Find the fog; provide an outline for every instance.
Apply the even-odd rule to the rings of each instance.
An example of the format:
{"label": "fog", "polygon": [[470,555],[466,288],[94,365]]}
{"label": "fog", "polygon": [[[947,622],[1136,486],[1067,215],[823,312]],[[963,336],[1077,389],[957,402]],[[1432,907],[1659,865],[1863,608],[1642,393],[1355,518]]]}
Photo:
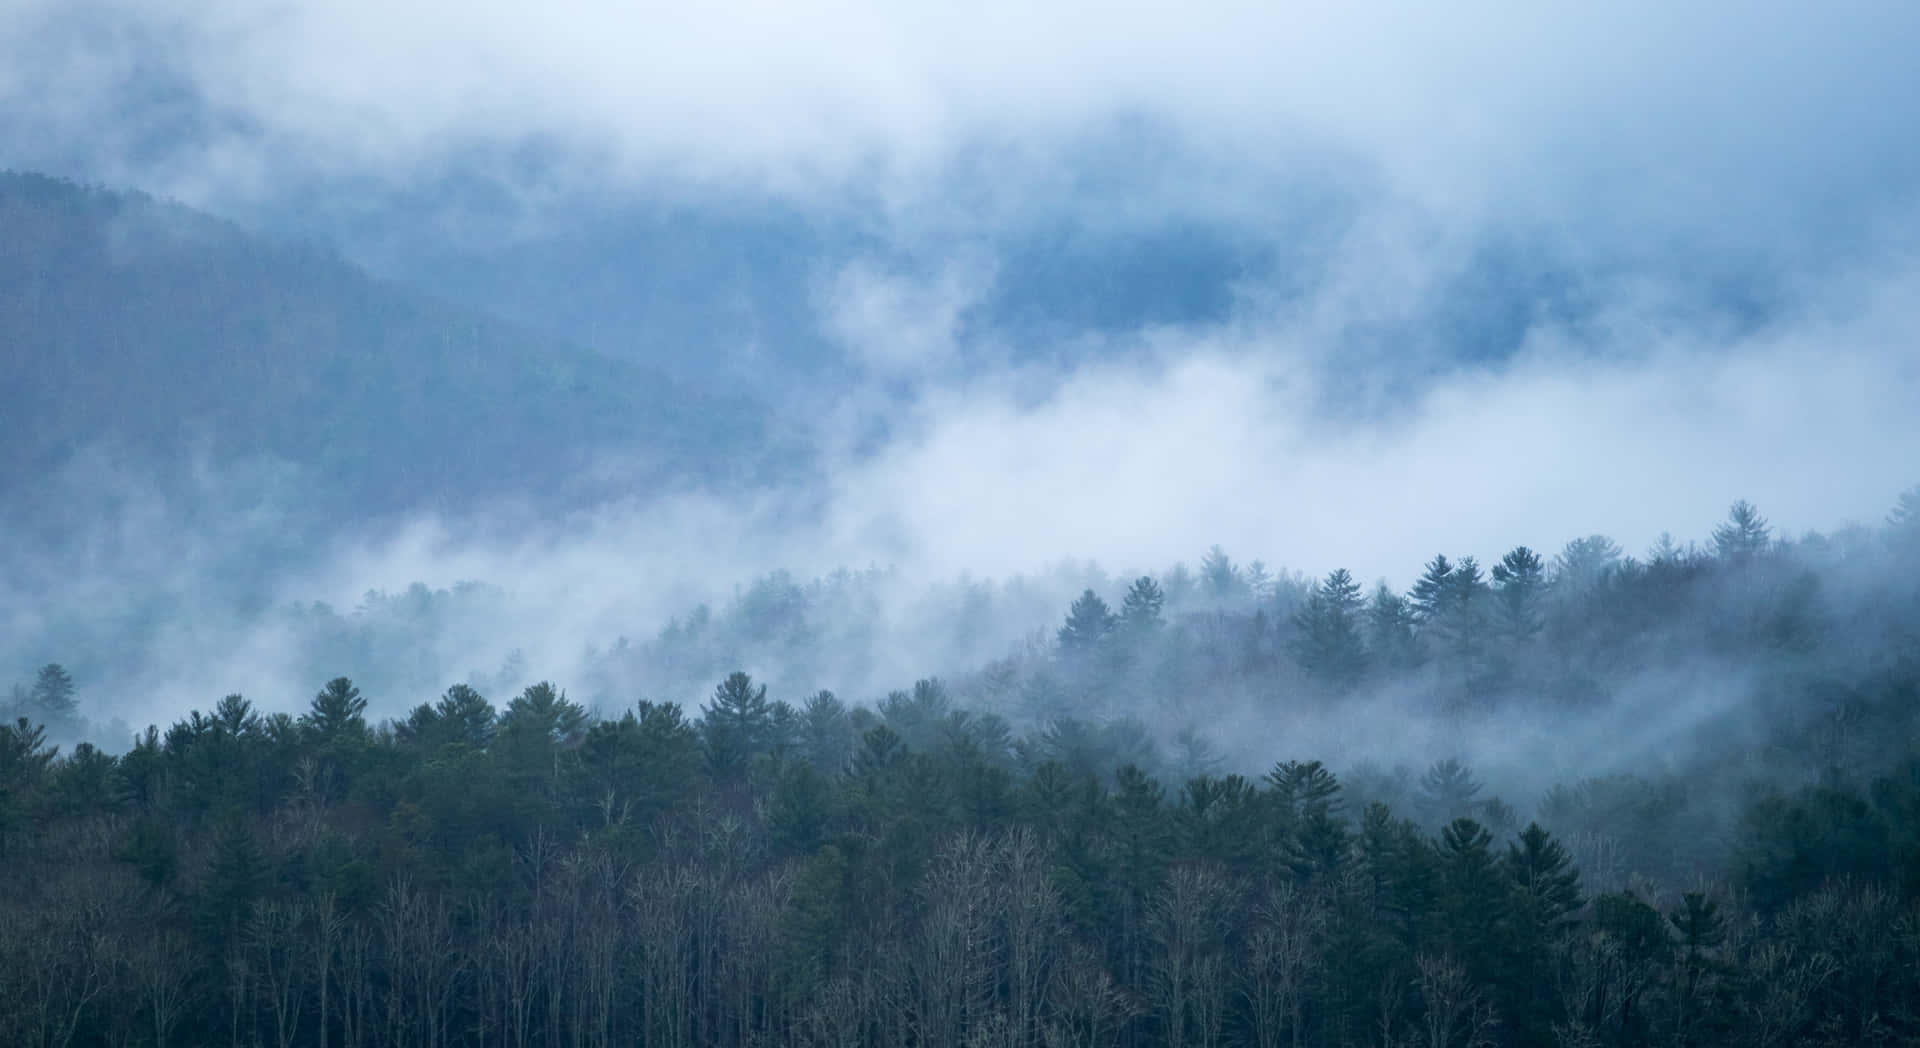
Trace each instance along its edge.
{"label": "fog", "polygon": [[[889,414],[880,440],[854,446],[862,401],[820,422],[824,480],[745,491],[644,495],[556,514],[507,503],[465,514],[292,528],[274,469],[206,466],[193,491],[160,491],[102,458],[81,459],[54,488],[85,536],[52,561],[15,549],[5,594],[9,664],[22,678],[43,661],[67,661],[93,709],[138,726],[241,690],[266,708],[299,711],[321,679],[342,672],[364,682],[377,714],[394,715],[464,679],[505,692],[546,677],[613,711],[642,697],[699,704],[713,680],[664,669],[607,668],[608,651],[645,642],[703,605],[726,614],[772,571],[806,582],[845,569],[863,573],[837,597],[817,597],[827,618],[846,615],[846,649],[791,654],[742,642],[734,656],[793,702],[822,687],[863,702],[932,674],[963,678],[994,660],[1048,643],[1072,598],[1089,585],[1117,604],[1126,581],[1223,546],[1238,560],[1316,578],[1337,566],[1404,591],[1435,551],[1492,560],[1519,543],[1550,552],[1571,538],[1602,532],[1637,553],[1665,532],[1699,542],[1736,497],[1757,501],[1783,537],[1880,522],[1911,474],[1911,449],[1920,445],[1920,357],[1913,354],[1910,278],[1862,279],[1785,321],[1728,337],[1637,324],[1627,311],[1602,335],[1541,329],[1511,363],[1462,369],[1383,411],[1337,387],[1345,372],[1312,347],[1312,326],[1254,312],[1221,329],[1144,331],[1105,363],[1058,374],[1002,366],[977,377],[942,379],[936,360],[907,396],[874,396]],[[1281,706],[1194,706],[1201,696],[1170,696],[1149,712],[1165,740],[1192,722],[1271,761],[1267,740],[1300,753],[1385,759],[1378,736],[1354,750],[1355,726],[1392,718],[1388,747],[1419,754],[1473,729],[1416,715],[1424,695],[1389,695],[1312,719]],[[1698,674],[1682,717],[1657,685],[1628,690],[1603,732],[1567,734],[1553,719],[1497,734],[1517,751],[1557,738],[1557,765],[1609,768],[1673,746],[1743,694],[1730,675]],[[834,294],[824,300],[850,331],[877,307]],[[312,547],[287,548],[289,530],[319,536]],[[969,599],[990,602],[985,618],[963,614]],[[422,603],[413,585],[449,592]]]}
{"label": "fog", "polygon": [[[273,228],[316,198],[322,214],[380,225],[413,200],[447,241],[506,253],[609,207],[797,215],[831,245],[803,280],[804,331],[770,335],[751,358],[777,362],[790,339],[823,340],[840,369],[768,406],[815,449],[805,473],[753,488],[651,490],[559,510],[515,500],[381,520],[290,521],[298,473],[290,463],[207,461],[190,489],[165,489],[109,450],[80,450],[50,488],[79,506],[57,550],[12,546],[0,595],[6,673],[67,661],[98,712],[137,726],[242,690],[266,708],[296,710],[334,672],[368,679],[376,713],[394,715],[458,679],[511,688],[544,677],[615,703],[704,696],[672,675],[608,676],[607,656],[707,607],[723,614],[772,571],[805,581],[862,571],[862,637],[843,654],[742,653],[791,700],[820,687],[865,701],[934,673],[960,678],[1051,635],[1072,597],[1224,549],[1314,579],[1339,566],[1403,591],[1435,551],[1481,557],[1601,532],[1636,553],[1667,532],[1698,542],[1735,498],[1753,499],[1783,537],[1878,522],[1913,475],[1920,430],[1919,72],[1920,14],[1894,5],[1454,5],[1441,12],[1212,3],[1175,12],[1069,4],[706,6],[156,2],[25,0],[0,17],[0,162],[140,187]],[[1014,322],[996,304],[1028,278],[1009,246],[1057,225],[1096,232],[1233,227],[1273,259],[1222,281],[1223,312],[1119,328]],[[1624,703],[1612,742],[1564,758],[1577,766],[1657,750],[1682,728],[1645,716],[1651,699]],[[341,246],[405,282],[410,248],[342,232]],[[1725,682],[1688,708],[1687,731],[1741,690]],[[962,637],[954,609],[983,592],[994,612]],[[415,583],[450,596],[412,619],[404,596]],[[695,307],[723,313],[737,289],[719,285]],[[1344,728],[1286,729],[1337,748]],[[1411,725],[1399,738],[1414,753],[1439,729]],[[1218,717],[1220,736],[1280,735]],[[1522,277],[1483,302],[1462,288]],[[645,449],[607,448],[607,475]]]}

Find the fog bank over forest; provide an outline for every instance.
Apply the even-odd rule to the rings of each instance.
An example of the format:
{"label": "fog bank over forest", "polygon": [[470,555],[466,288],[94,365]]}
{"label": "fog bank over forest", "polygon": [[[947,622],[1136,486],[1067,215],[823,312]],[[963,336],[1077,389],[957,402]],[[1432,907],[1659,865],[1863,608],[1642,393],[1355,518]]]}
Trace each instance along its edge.
{"label": "fog bank over forest", "polygon": [[[1622,293],[1579,324],[1538,322],[1511,358],[1388,383],[1342,359],[1338,335],[1355,303],[1329,290],[1310,309],[1242,305],[1228,321],[1109,336],[1079,364],[1048,363],[1044,349],[967,372],[925,356],[921,370],[868,380],[803,427],[812,459],[783,479],[744,485],[655,487],[585,501],[495,496],[441,512],[399,511],[368,523],[302,502],[299,463],[197,458],[184,485],[168,485],[124,452],[95,448],[69,458],[16,513],[57,507],[72,524],[37,546],[15,546],[3,601],[13,673],[61,660],[80,671],[102,715],[134,724],[207,701],[206,688],[246,692],[267,709],[297,709],[311,680],[349,671],[366,684],[376,712],[392,716],[456,680],[513,688],[552,678],[611,710],[643,697],[696,704],[710,681],[630,656],[611,672],[608,651],[643,644],[673,624],[754,606],[774,579],[861,579],[813,611],[831,641],[803,656],[742,644],[730,665],[723,650],[704,671],[751,668],[794,698],[824,687],[869,702],[924,675],[965,676],[1052,632],[1068,602],[1089,585],[1116,603],[1127,579],[1197,562],[1213,544],[1283,580],[1316,580],[1337,567],[1402,592],[1436,550],[1493,560],[1519,543],[1550,552],[1572,538],[1602,533],[1638,556],[1670,529],[1682,545],[1699,541],[1736,497],[1762,505],[1782,539],[1879,524],[1910,474],[1920,385],[1911,274],[1897,270],[1815,283],[1778,302],[1771,320],[1735,329],[1714,313],[1666,311],[1651,292]],[[874,306],[825,298],[831,330],[855,331]],[[927,343],[961,344],[959,311],[932,309]],[[1270,618],[1285,620],[1292,586],[1271,597]],[[968,328],[966,346],[994,345],[993,334]]]}
{"label": "fog bank over forest", "polygon": [[0,5],[0,1043],[402,1048],[509,1045],[1496,1048],[1920,1044],[1920,61],[1920,5],[1890,3],[1300,4],[1207,0],[1158,8],[1053,0],[656,4],[609,0],[12,0]]}
{"label": "fog bank over forest", "polygon": [[[1624,556],[1610,586],[1706,568],[1713,529],[1736,499],[1762,507],[1780,559],[1764,593],[1837,630],[1903,576],[1876,543],[1920,448],[1920,177],[1912,16],[1877,10],[1466,7],[1431,16],[1362,5],[1312,16],[1210,3],[1181,16],[1052,5],[969,19],[916,6],[797,15],[723,5],[619,32],[628,14],[587,0],[533,18],[500,5],[393,12],[363,4],[161,4],[17,4],[0,23],[0,163],[23,170],[0,184],[0,334],[26,351],[0,364],[19,426],[0,463],[0,683],[58,663],[73,673],[95,741],[117,750],[140,728],[239,691],[264,711],[299,712],[317,682],[351,674],[377,717],[398,717],[460,682],[501,701],[544,679],[610,718],[646,699],[699,708],[718,679],[744,669],[793,704],[824,689],[872,710],[924,680],[1026,732],[1069,721],[1143,734],[1172,769],[1182,745],[1255,769],[1278,744],[1349,764],[1441,749],[1511,766],[1550,751],[1557,776],[1671,759],[1753,707],[1771,672],[1706,639],[1731,601],[1720,592],[1629,631],[1665,645],[1605,674],[1572,669],[1569,637],[1532,683],[1583,709],[1579,731],[1474,676],[1487,701],[1462,704],[1432,665],[1369,673],[1330,695],[1298,647],[1312,598],[1333,572],[1407,596],[1437,552],[1490,567],[1521,545],[1553,558],[1599,534]],[[1166,588],[1170,640],[1126,670],[1062,670],[1062,616],[1087,591],[1116,608],[1142,575]],[[1182,590],[1224,562],[1241,583]],[[1831,636],[1819,643],[1818,677],[1845,661]]]}

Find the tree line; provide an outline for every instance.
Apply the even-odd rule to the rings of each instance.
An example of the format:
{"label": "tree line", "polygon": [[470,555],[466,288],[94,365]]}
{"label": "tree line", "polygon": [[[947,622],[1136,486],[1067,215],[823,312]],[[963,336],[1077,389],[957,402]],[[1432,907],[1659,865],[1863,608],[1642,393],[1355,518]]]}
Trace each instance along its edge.
{"label": "tree line", "polygon": [[[1867,540],[1781,543],[1739,505],[1711,548],[1630,560],[1590,539],[1546,559],[1517,549],[1484,575],[1470,558],[1436,558],[1408,593],[1362,592],[1345,571],[1313,583],[1287,611],[1271,598],[1171,615],[1168,579],[1137,578],[1114,608],[1090,591],[1074,602],[1044,647],[949,684],[931,677],[867,705],[822,692],[786,702],[745,671],[728,672],[697,707],[648,699],[599,713],[543,681],[498,706],[468,684],[379,722],[350,678],[328,680],[300,714],[262,711],[238,694],[139,735],[124,753],[53,747],[32,715],[0,728],[0,1040],[10,1044],[453,1045],[1647,1045],[1907,1044],[1920,1035],[1920,674],[1913,656],[1913,501]],[[1604,704],[1612,662],[1701,654],[1781,671],[1742,708],[1766,727],[1696,762],[1572,780],[1513,806],[1457,754],[1433,753],[1407,772],[1333,768],[1302,753],[1228,765],[1101,703],[1126,689],[1287,689],[1288,702],[1338,705],[1385,681],[1419,684],[1443,711],[1475,703]],[[27,713],[73,708],[75,682],[50,666],[13,700]],[[1241,748],[1285,747],[1285,705],[1272,735]]]}

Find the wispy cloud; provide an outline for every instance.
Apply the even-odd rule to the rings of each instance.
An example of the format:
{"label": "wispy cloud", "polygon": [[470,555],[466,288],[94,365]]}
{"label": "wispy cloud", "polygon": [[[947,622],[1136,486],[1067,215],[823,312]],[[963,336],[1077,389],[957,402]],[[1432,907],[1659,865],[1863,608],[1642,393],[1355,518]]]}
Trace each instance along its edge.
{"label": "wispy cloud", "polygon": [[[544,5],[480,2],[25,0],[0,17],[10,161],[76,156],[131,180],[200,196],[323,174],[405,180],[486,164],[507,181],[541,174],[794,192],[859,185],[922,200],[929,177],[979,148],[1053,151],[1087,128],[1132,115],[1164,124],[1242,168],[1284,168],[1317,153],[1353,156],[1380,169],[1387,184],[1444,213],[1514,213],[1620,229],[1626,223],[1737,233],[1720,218],[1799,226],[1819,212],[1842,218],[1916,178],[1919,14],[1900,4],[1530,4],[1474,2],[1417,10],[1394,4],[1250,4],[1224,0],[1176,7],[1002,2],[981,5],[727,2],[686,6],[570,0]],[[173,116],[172,141],[129,145],[154,134],[130,125]]]}

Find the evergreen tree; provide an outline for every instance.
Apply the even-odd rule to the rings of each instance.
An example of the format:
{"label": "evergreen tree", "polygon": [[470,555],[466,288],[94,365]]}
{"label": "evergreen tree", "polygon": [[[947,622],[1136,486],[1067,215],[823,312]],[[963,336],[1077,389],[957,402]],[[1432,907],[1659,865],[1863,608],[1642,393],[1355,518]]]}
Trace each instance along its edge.
{"label": "evergreen tree", "polygon": [[1208,598],[1217,603],[1227,603],[1238,599],[1242,596],[1245,582],[1241,572],[1220,545],[1211,546],[1202,560],[1200,570],[1200,581]]}
{"label": "evergreen tree", "polygon": [[1451,657],[1464,671],[1469,686],[1482,679],[1487,614],[1481,599],[1487,588],[1476,559],[1468,555],[1450,563],[1444,555],[1438,555],[1430,562],[1410,593],[1409,602],[1424,633],[1434,641],[1439,651]]}
{"label": "evergreen tree", "polygon": [[1063,655],[1084,655],[1097,650],[1114,630],[1118,620],[1109,607],[1092,589],[1087,589],[1071,606],[1065,623],[1058,632],[1058,642]]}
{"label": "evergreen tree", "polygon": [[1312,591],[1303,607],[1292,616],[1297,633],[1292,646],[1295,657],[1309,674],[1338,689],[1349,689],[1358,683],[1366,668],[1366,654],[1359,621],[1362,604],[1360,588],[1346,569],[1336,569]]}
{"label": "evergreen tree", "polygon": [[1373,664],[1389,671],[1400,672],[1411,668],[1419,663],[1419,647],[1414,633],[1415,617],[1408,600],[1390,590],[1383,582],[1378,584],[1367,610],[1367,645],[1369,657]]}
{"label": "evergreen tree", "polygon": [[1521,546],[1507,553],[1492,570],[1491,575],[1497,599],[1498,625],[1503,636],[1509,643],[1524,643],[1538,633],[1541,627],[1537,604],[1544,582],[1544,566],[1541,558],[1527,547]]}
{"label": "evergreen tree", "polygon": [[1247,593],[1254,601],[1263,601],[1273,597],[1277,581],[1261,560],[1255,559],[1248,564],[1244,573],[1244,585]]}
{"label": "evergreen tree", "polygon": [[1444,554],[1439,554],[1426,564],[1423,572],[1410,591],[1407,601],[1416,623],[1425,624],[1433,621],[1445,612],[1452,588],[1453,565]]}
{"label": "evergreen tree", "polygon": [[216,707],[213,719],[227,735],[236,737],[253,736],[261,730],[261,718],[253,710],[251,703],[238,693],[224,696]]}
{"label": "evergreen tree", "polygon": [[1458,759],[1447,758],[1433,763],[1419,780],[1416,803],[1426,818],[1436,823],[1444,823],[1469,816],[1478,810],[1477,796],[1483,787],[1474,777],[1470,768]]}
{"label": "evergreen tree", "polygon": [[851,758],[855,741],[855,732],[845,705],[831,691],[823,690],[806,700],[800,712],[800,744],[803,758],[817,770],[830,774],[842,772]]}
{"label": "evergreen tree", "polygon": [[[542,681],[525,688],[520,695],[511,701],[500,715],[498,731],[510,740],[543,740],[550,745],[569,745],[578,740],[588,721],[586,710],[581,706],[568,700],[565,693],[549,682]],[[463,706],[471,700],[463,693],[457,699]],[[478,706],[472,707],[474,719],[478,719]]]}
{"label": "evergreen tree", "polygon": [[442,738],[446,743],[461,745],[477,749],[484,748],[491,742],[496,726],[496,712],[487,699],[471,686],[464,684],[455,684],[448,689],[434,707],[438,717]]}
{"label": "evergreen tree", "polygon": [[1552,582],[1556,590],[1569,597],[1587,592],[1620,563],[1621,550],[1612,540],[1602,535],[1592,535],[1569,541],[1555,558]]}
{"label": "evergreen tree", "polygon": [[1501,966],[1502,940],[1506,937],[1511,913],[1509,893],[1493,853],[1489,831],[1472,818],[1460,817],[1445,824],[1434,849],[1440,876],[1440,895],[1436,914],[1439,931],[1475,982],[1484,986],[1497,984]]}
{"label": "evergreen tree", "polygon": [[367,702],[348,677],[338,677],[329,681],[313,700],[309,712],[301,717],[300,725],[323,746],[363,740],[367,733],[367,726],[364,718]]}
{"label": "evergreen tree", "polygon": [[1554,958],[1583,903],[1579,886],[1579,877],[1563,847],[1538,825],[1530,823],[1509,847],[1503,864],[1513,897],[1508,920],[1510,969],[1503,980],[1508,1022],[1534,1044],[1547,1042],[1559,1013],[1555,996]]}
{"label": "evergreen tree", "polygon": [[[565,770],[563,756],[581,742],[587,728],[588,717],[584,708],[572,702],[550,682],[543,681],[527,687],[501,711],[496,730],[497,749],[510,772],[510,779],[524,800],[547,795],[558,789]],[[545,795],[534,793],[535,788],[546,791]]]}
{"label": "evergreen tree", "polygon": [[403,742],[432,749],[459,744],[473,750],[484,749],[492,740],[496,726],[496,715],[492,705],[476,690],[467,684],[457,684],[450,687],[436,703],[416,705],[405,720],[395,724],[396,736]]}
{"label": "evergreen tree", "polygon": [[1131,584],[1124,598],[1119,618],[1120,628],[1133,638],[1146,638],[1161,628],[1165,595],[1151,576],[1141,576]]}
{"label": "evergreen tree", "polygon": [[201,892],[204,918],[208,920],[215,936],[233,936],[238,926],[250,912],[252,904],[270,888],[271,872],[267,856],[246,823],[230,817],[220,823],[215,835],[208,863],[206,880]]}
{"label": "evergreen tree", "polygon": [[1726,941],[1726,921],[1718,903],[1699,892],[1685,892],[1679,905],[1667,913],[1669,924],[1678,936],[1674,996],[1676,1043],[1684,1047],[1700,1043],[1703,1034],[1723,1026],[1729,988],[1727,976],[1733,974],[1732,966],[1726,963],[1722,949]]}
{"label": "evergreen tree", "polygon": [[1725,560],[1742,563],[1767,551],[1771,541],[1771,531],[1767,522],[1752,504],[1743,499],[1735,502],[1729,510],[1727,521],[1713,530],[1712,539],[1715,554]]}
{"label": "evergreen tree", "polygon": [[767,699],[765,685],[756,685],[747,673],[736,670],[717,686],[702,718],[701,733],[710,772],[720,781],[731,781],[742,775],[753,758],[771,744],[772,708]]}
{"label": "evergreen tree", "polygon": [[880,703],[879,711],[883,720],[913,750],[926,750],[939,740],[952,714],[952,703],[943,683],[936,678],[917,680],[912,691],[893,691]]}
{"label": "evergreen tree", "polygon": [[1487,583],[1475,557],[1463,555],[1454,566],[1452,572],[1448,575],[1445,594],[1445,605],[1455,609],[1472,604],[1487,590]]}
{"label": "evergreen tree", "polygon": [[67,671],[59,663],[49,663],[39,670],[29,694],[29,700],[34,713],[48,723],[65,725],[71,722],[77,711],[74,682]]}

